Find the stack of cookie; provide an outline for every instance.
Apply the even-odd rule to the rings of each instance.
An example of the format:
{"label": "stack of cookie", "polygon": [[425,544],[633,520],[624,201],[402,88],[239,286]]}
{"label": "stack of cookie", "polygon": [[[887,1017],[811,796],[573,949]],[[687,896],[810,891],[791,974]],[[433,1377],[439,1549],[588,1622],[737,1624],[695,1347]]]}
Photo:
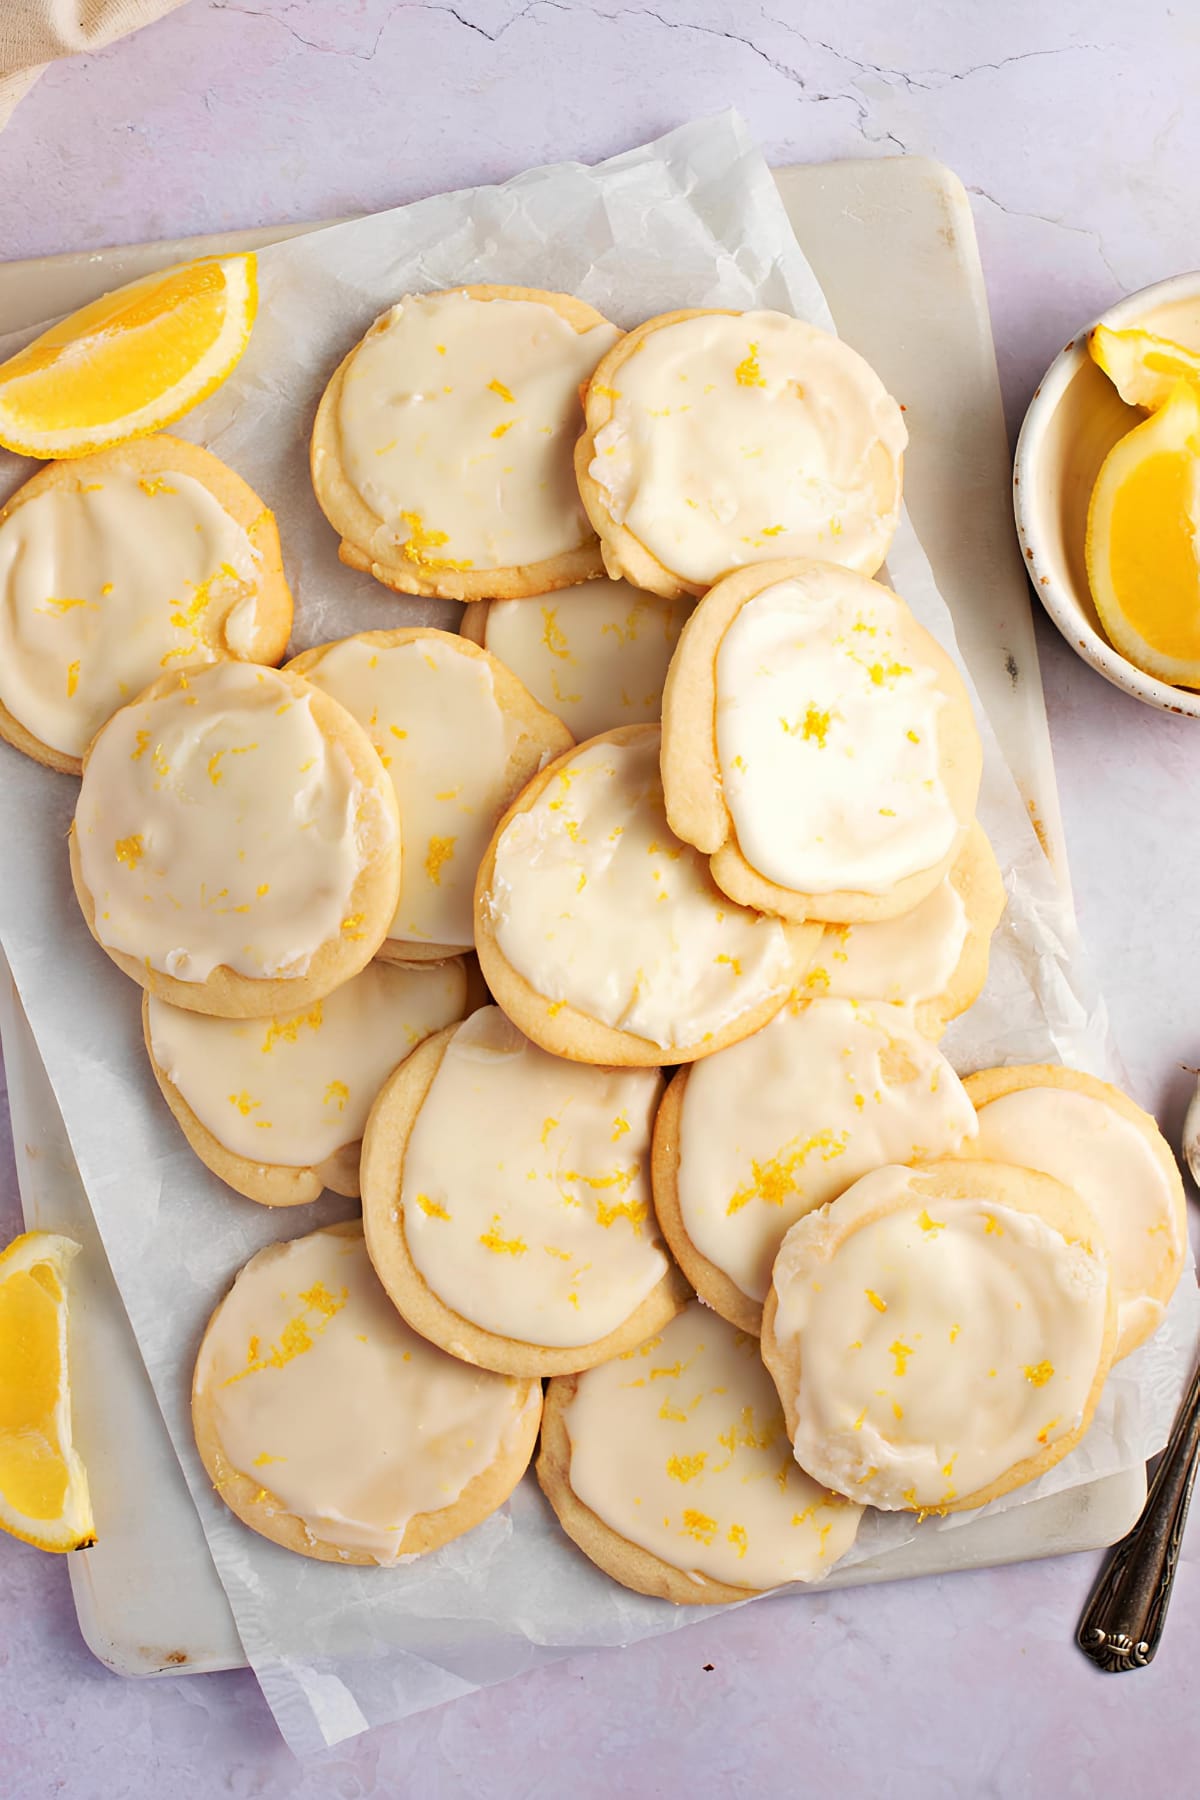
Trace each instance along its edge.
{"label": "stack of cookie", "polygon": [[853,1542],[863,1506],[936,1512],[979,1505],[1057,1462],[1086,1431],[1111,1363],[1155,1330],[1183,1266],[1183,1187],[1154,1122],[1111,1086],[1050,1066],[957,1076],[937,1040],[982,990],[1004,885],[977,821],[981,744],[957,668],[897,596],[875,581],[898,519],[905,431],[901,410],[863,360],[839,341],[781,314],[673,313],[623,335],[578,299],[528,290],[473,288],[403,300],[374,325],[329,381],[313,430],[312,481],[348,564],[398,592],[467,601],[461,635],[405,626],[318,645],[279,670],[291,610],[269,513],[215,458],[163,436],[45,471],[0,516],[7,650],[0,667],[0,733],[57,768],[83,770],[70,857],[82,911],[97,942],[144,990],[145,1040],[156,1081],[196,1153],[234,1190],[270,1206],[361,1193],[363,1219],[262,1251],[215,1312],[195,1367],[196,1441],[220,1494],[253,1529],[307,1556],[389,1566],[464,1532],[505,1501],[542,1438],[537,1475],[563,1527],[590,1559],[629,1587],[677,1601],[725,1601],[824,1573]]}

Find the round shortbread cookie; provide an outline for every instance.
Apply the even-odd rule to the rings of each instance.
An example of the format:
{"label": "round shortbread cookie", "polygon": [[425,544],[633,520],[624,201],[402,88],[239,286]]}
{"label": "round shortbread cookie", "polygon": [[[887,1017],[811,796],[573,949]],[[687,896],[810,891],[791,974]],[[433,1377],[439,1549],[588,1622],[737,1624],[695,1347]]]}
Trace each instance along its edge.
{"label": "round shortbread cookie", "polygon": [[293,609],[273,514],[239,476],[202,447],[162,433],[81,458],[44,465],[0,509],[0,738],[59,772],[79,774],[88,742],[113,713],[167,670],[230,658],[273,664],[285,653]]}
{"label": "round shortbread cookie", "polygon": [[979,1112],[979,1132],[968,1153],[1040,1171],[1071,1187],[1092,1210],[1109,1248],[1117,1309],[1117,1359],[1124,1357],[1156,1331],[1182,1274],[1187,1244],[1186,1199],[1177,1163],[1154,1120],[1119,1089],[1090,1075],[1056,1065],[1030,1065],[989,1069],[966,1078],[965,1090]]}
{"label": "round shortbread cookie", "polygon": [[440,959],[473,947],[473,890],[479,864],[499,816],[540,768],[572,746],[571,734],[499,660],[455,634],[430,628],[403,628],[365,633],[306,651],[286,666],[343,705],[366,731],[391,778],[400,814],[404,856],[399,902],[380,953],[389,960]]}
{"label": "round shortbread cookie", "polygon": [[576,449],[576,478],[610,572],[660,595],[700,594],[728,573],[748,564],[784,557],[823,557],[871,575],[882,565],[898,521],[906,431],[900,409],[865,360],[834,336],[778,312],[681,311],[650,319],[623,338],[596,369],[584,397],[586,427]]}
{"label": "round shortbread cookie", "polygon": [[951,869],[929,895],[907,914],[875,923],[828,926],[803,984],[804,995],[912,1005],[919,1030],[934,1040],[975,1001],[986,983],[991,940],[1007,903],[1003,879],[987,838],[976,821],[969,829]]}
{"label": "round shortbread cookie", "polygon": [[694,1300],[658,1334],[634,1349],[582,1374],[554,1378],[547,1389],[537,1476],[565,1531],[590,1559],[625,1587],[684,1605],[735,1602],[787,1582],[818,1580],[851,1547],[862,1509],[825,1490],[801,1471],[790,1454],[782,1411],[754,1342]]}
{"label": "round shortbread cookie", "polygon": [[344,707],[291,673],[227,661],[162,677],[106,724],[89,747],[70,837],[71,874],[88,929],[120,969],[157,996],[188,1009],[224,1017],[270,1017],[310,1005],[358,972],[379,948],[394,913],[400,880],[400,836],[393,788],[366,734]]}
{"label": "round shortbread cookie", "polygon": [[342,539],[340,558],[398,592],[470,600],[538,595],[602,574],[604,563],[575,486],[571,457],[580,419],[579,389],[620,333],[588,304],[572,296],[505,286],[470,286],[446,292],[406,297],[381,316],[337,368],[319,404],[311,440],[311,473],[318,503]]}
{"label": "round shortbread cookie", "polygon": [[676,1074],[660,1107],[655,1129],[652,1171],[656,1214],[673,1253],[701,1298],[742,1330],[758,1333],[778,1246],[795,1220],[833,1200],[866,1173],[883,1164],[910,1164],[958,1153],[976,1129],[974,1110],[954,1070],[904,1008],[844,1001],[796,999],[753,1036]]}
{"label": "round shortbread cookie", "polygon": [[689,599],[667,599],[640,591],[624,581],[600,578],[540,599],[484,602],[466,610],[460,633],[489,650],[514,671],[538,701],[562,719],[579,742],[620,725],[659,721],[663,688],[670,659],[692,605]]}
{"label": "round shortbread cookie", "polygon": [[152,1069],[162,1093],[193,1150],[209,1168],[238,1193],[267,1206],[293,1205],[315,1200],[324,1189],[357,1198],[361,1142],[370,1110],[387,1077],[428,1037],[466,1014],[468,981],[462,958],[404,967],[375,961],[311,1007],[272,1019],[221,1019],[176,1007],[147,993],[143,997],[143,1031]]}
{"label": "round shortbread cookie", "polygon": [[212,1315],[196,1360],[192,1394],[193,1429],[201,1459],[220,1497],[235,1515],[258,1534],[302,1555],[329,1562],[388,1566],[435,1549],[475,1527],[506,1501],[530,1462],[541,1416],[541,1386],[467,1367],[429,1344],[407,1328],[377,1283],[357,1220],[267,1247],[247,1262]]}
{"label": "round shortbread cookie", "polygon": [[703,858],[674,837],[667,823],[659,774],[660,728],[644,725],[617,728],[567,753],[529,784],[498,826],[480,869],[476,890],[476,946],[485,979],[497,1002],[528,1038],[557,1056],[599,1064],[656,1066],[695,1060],[750,1035],[776,1013],[799,983],[820,937],[819,927],[785,924],[734,905],[714,886]]}
{"label": "round shortbread cookie", "polygon": [[589,1367],[641,1342],[670,1319],[690,1294],[659,1239],[650,1200],[649,1143],[663,1080],[656,1069],[601,1069],[552,1057],[525,1039],[497,1007],[487,1007],[428,1041],[387,1083],[374,1106],[362,1145],[363,1220],[371,1260],[392,1301],[414,1330],[465,1361],[513,1375],[551,1375]]}
{"label": "round shortbread cookie", "polygon": [[1111,1363],[1115,1339],[1115,1310],[1106,1250],[1095,1220],[1075,1194],[1048,1176],[990,1161],[948,1161],[920,1169],[881,1168],[790,1229],[776,1261],[763,1321],[762,1355],[780,1394],[797,1463],[836,1491],[879,1509],[946,1512],[974,1509],[1035,1478],[1063,1458],[1087,1431]]}
{"label": "round shortbread cookie", "polygon": [[975,812],[983,754],[966,689],[954,663],[891,590],[831,563],[770,563],[729,576],[706,595],[682,633],[664,691],[662,773],[668,816],[675,833],[711,856],[714,879],[734,900],[784,917],[850,923],[888,919],[911,910],[938,885],[957,857]]}

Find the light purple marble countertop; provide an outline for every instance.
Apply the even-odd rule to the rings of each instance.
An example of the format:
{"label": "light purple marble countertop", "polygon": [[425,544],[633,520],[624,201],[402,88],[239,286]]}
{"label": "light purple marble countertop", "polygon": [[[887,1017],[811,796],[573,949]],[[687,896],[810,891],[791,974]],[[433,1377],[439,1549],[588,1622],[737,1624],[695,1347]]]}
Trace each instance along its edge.
{"label": "light purple marble countertop", "polygon": [[[1021,0],[897,7],[892,0],[776,0],[660,0],[659,7],[557,0],[277,0],[258,6],[197,0],[106,54],[50,69],[0,137],[0,256],[17,257],[383,207],[570,156],[593,160],[732,102],[775,162],[918,153],[949,163],[972,192],[1010,425],[1015,429],[1037,376],[1076,328],[1122,293],[1194,265],[1200,130],[1200,25],[1192,8],[1098,0]],[[1117,1678],[1096,1674],[1070,1643],[1098,1559],[1087,1557],[788,1600],[710,1620],[638,1648],[575,1659],[351,1743],[301,1766],[286,1751],[249,1673],[125,1683],[94,1662],[79,1638],[63,1564],[8,1539],[0,1541],[0,1794],[15,1800],[161,1800],[162,1795],[354,1800],[375,1793],[433,1800],[675,1795],[954,1796],[1194,1795],[1200,1786],[1200,1522],[1185,1549],[1164,1645],[1151,1668]],[[1045,624],[1039,640],[1077,903],[1135,1090],[1176,1139],[1200,1046],[1199,725],[1146,709],[1102,683]],[[21,1228],[10,1143],[0,1139],[0,1243]]]}

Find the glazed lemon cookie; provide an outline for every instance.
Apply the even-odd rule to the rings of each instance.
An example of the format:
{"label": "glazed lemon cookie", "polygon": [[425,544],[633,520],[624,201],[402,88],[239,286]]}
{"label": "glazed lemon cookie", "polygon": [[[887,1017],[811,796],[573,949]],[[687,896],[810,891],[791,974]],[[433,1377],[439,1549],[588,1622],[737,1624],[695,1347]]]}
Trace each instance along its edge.
{"label": "glazed lemon cookie", "polygon": [[469,600],[541,594],[603,573],[600,550],[579,499],[572,470],[572,451],[579,424],[579,388],[620,335],[596,310],[572,296],[521,288],[472,286],[448,292],[406,297],[380,317],[337,369],[319,405],[312,438],[311,468],[318,503],[342,538],[341,559],[399,592]]}
{"label": "glazed lemon cookie", "polygon": [[382,942],[395,909],[400,878],[400,843],[394,790],[364,731],[343,707],[294,674],[230,661],[163,676],[106,724],[89,747],[69,843],[75,890],[89,929],[119,968],[157,996],[184,1008],[225,1017],[270,1017],[312,1004],[363,968]]}
{"label": "glazed lemon cookie", "polygon": [[437,1548],[473,1528],[505,1502],[529,1464],[541,1417],[541,1386],[474,1369],[446,1355],[408,1329],[380,1287],[366,1254],[360,1223],[350,1222],[270,1246],[249,1260],[211,1318],[196,1361],[192,1398],[193,1427],[200,1457],[222,1500],[250,1529],[288,1549],[322,1561],[389,1566]]}
{"label": "glazed lemon cookie", "polygon": [[693,1300],[659,1335],[597,1368],[552,1380],[546,1394],[537,1476],[565,1531],[593,1562],[624,1586],[683,1605],[734,1602],[787,1582],[817,1580],[852,1546],[862,1509],[830,1493],[800,1470],[791,1455],[777,1395],[758,1357],[758,1344]]}
{"label": "glazed lemon cookie", "polygon": [[1105,1247],[1092,1217],[1074,1193],[1049,1177],[997,1163],[950,1161],[924,1169],[882,1168],[865,1177],[837,1200],[793,1225],[779,1253],[764,1314],[762,1355],[779,1391],[798,1464],[839,1493],[882,1509],[944,1512],[974,1509],[1041,1474],[1067,1455],[1087,1430],[1112,1360],[1116,1321]]}
{"label": "glazed lemon cookie", "polygon": [[953,863],[971,823],[981,775],[982,751],[966,690],[950,658],[889,589],[831,563],[773,563],[728,577],[706,595],[683,631],[664,692],[662,773],[668,817],[675,833],[712,857],[713,878],[734,900],[786,917],[853,923],[891,918],[911,910],[936,887]]}
{"label": "glazed lemon cookie", "polygon": [[778,312],[733,313],[683,311],[652,318],[620,340],[595,371],[585,395],[586,426],[576,449],[576,475],[587,512],[600,537],[607,570],[655,593],[699,595],[733,569],[782,557],[824,557],[871,576],[883,563],[898,520],[906,431],[900,408],[865,361],[839,339]]}
{"label": "glazed lemon cookie", "polygon": [[473,890],[479,864],[499,816],[539,768],[572,745],[571,733],[536,701],[513,674],[495,658],[455,634],[428,628],[402,628],[363,634],[306,651],[286,666],[344,705],[367,732],[391,778],[399,809],[405,854],[399,901],[381,954],[392,960],[439,959],[471,948],[473,940]]}
{"label": "glazed lemon cookie", "polygon": [[1117,1305],[1117,1358],[1123,1357],[1157,1330],[1182,1273],[1187,1242],[1185,1194],[1177,1164],[1154,1120],[1115,1086],[1057,1064],[994,1068],[968,1077],[965,1090],[979,1112],[979,1133],[971,1149],[978,1155],[1040,1171],[1073,1188],[1094,1214],[1108,1246]]}
{"label": "glazed lemon cookie", "polygon": [[460,629],[463,635],[494,653],[522,680],[536,699],[562,719],[579,742],[619,725],[658,721],[661,715],[663,686],[671,656],[691,607],[690,600],[664,598],[639,591],[624,581],[601,578],[536,600],[486,602],[467,609]]}
{"label": "glazed lemon cookie", "polygon": [[692,1061],[749,1035],[774,1015],[800,981],[819,939],[819,927],[784,924],[731,904],[712,882],[703,858],[675,838],[666,822],[659,771],[660,730],[656,725],[618,727],[567,753],[529,784],[497,828],[480,869],[476,890],[476,946],[485,980],[497,1002],[522,1031],[545,1050],[576,1061],[649,1066]]}
{"label": "glazed lemon cookie", "polygon": [[918,1027],[929,1037],[939,1038],[949,1023],[972,1005],[986,982],[991,940],[1006,904],[1003,879],[987,838],[977,822],[971,825],[950,871],[923,901],[905,915],[875,923],[828,926],[805,978],[804,991],[815,996],[879,1001],[913,1006]]}
{"label": "glazed lemon cookie", "polygon": [[651,1208],[649,1163],[652,1126],[663,1083],[659,1070],[594,1068],[550,1056],[525,1039],[497,1007],[487,1007],[430,1040],[386,1083],[372,1111],[363,1145],[362,1192],[368,1251],[390,1298],[415,1330],[463,1360],[511,1374],[542,1375],[586,1368],[642,1340],[677,1312],[690,1292],[664,1251]]}
{"label": "glazed lemon cookie", "polygon": [[953,1069],[904,1008],[847,1001],[796,999],[755,1035],[676,1074],[656,1118],[652,1167],[655,1208],[669,1246],[701,1298],[741,1329],[757,1334],[778,1246],[794,1220],[834,1199],[868,1171],[886,1163],[908,1164],[956,1154],[977,1129],[973,1108]]}
{"label": "glazed lemon cookie", "polygon": [[58,771],[79,774],[86,745],[110,716],[164,671],[231,657],[272,664],[284,654],[293,611],[273,515],[245,482],[204,448],[160,433],[108,451],[43,467],[0,509],[0,738]]}
{"label": "glazed lemon cookie", "polygon": [[144,1036],[156,1081],[192,1148],[207,1166],[238,1193],[266,1205],[293,1205],[313,1200],[326,1188],[350,1197],[359,1195],[359,1150],[369,1111],[386,1078],[420,1043],[465,1013],[468,977],[461,958],[440,963],[398,968],[376,960],[312,1006],[272,1019],[222,1019],[184,1010],[145,993],[143,1003]]}

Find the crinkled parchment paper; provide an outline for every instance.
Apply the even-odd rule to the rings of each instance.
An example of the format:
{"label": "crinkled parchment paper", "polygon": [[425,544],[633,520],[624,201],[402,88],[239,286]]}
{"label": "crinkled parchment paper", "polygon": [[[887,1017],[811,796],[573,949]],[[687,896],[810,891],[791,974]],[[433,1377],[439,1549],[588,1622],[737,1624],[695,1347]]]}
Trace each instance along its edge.
{"label": "crinkled parchment paper", "polygon": [[[140,993],[90,940],[70,889],[65,840],[77,786],[0,746],[0,936],[61,1109],[105,1245],[252,1663],[287,1741],[301,1754],[586,1646],[620,1644],[689,1623],[693,1612],[629,1594],[591,1566],[560,1532],[530,1477],[507,1507],[465,1538],[399,1571],[346,1568],[302,1560],[249,1533],[215,1499],[192,1446],[187,1403],[192,1362],[207,1317],[240,1265],[262,1246],[352,1211],[344,1200],[273,1213],[233,1195],[193,1157],[150,1079],[140,1031]],[[276,512],[297,605],[295,649],[359,630],[412,620],[454,624],[456,607],[398,600],[337,562],[335,535],[318,512],[307,478],[307,435],[325,379],[375,316],[406,291],[499,281],[577,292],[625,327],[655,312],[684,306],[773,307],[828,325],[825,301],[794,238],[767,166],[734,117],[694,124],[591,170],[574,164],[531,172],[502,187],[444,196],[261,252],[259,318],[246,356],[223,388],[175,429],[208,444],[247,478]],[[986,760],[980,815],[1006,872],[1010,908],[995,942],[988,991],[946,1041],[960,1070],[997,1062],[1060,1059],[1118,1078],[1100,999],[1078,949],[1077,933],[983,714]],[[1197,1291],[1188,1277],[1158,1337],[1118,1369],[1087,1441],[1046,1478],[995,1505],[1000,1509],[1138,1462],[1163,1443],[1196,1337]],[[926,625],[954,650],[952,624],[907,520],[890,559],[890,578]],[[917,1528],[907,1516],[867,1515],[856,1556],[904,1543]],[[28,473],[12,458],[0,464],[0,494]],[[961,1520],[927,1521],[919,1530],[961,1529]]]}

